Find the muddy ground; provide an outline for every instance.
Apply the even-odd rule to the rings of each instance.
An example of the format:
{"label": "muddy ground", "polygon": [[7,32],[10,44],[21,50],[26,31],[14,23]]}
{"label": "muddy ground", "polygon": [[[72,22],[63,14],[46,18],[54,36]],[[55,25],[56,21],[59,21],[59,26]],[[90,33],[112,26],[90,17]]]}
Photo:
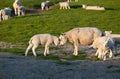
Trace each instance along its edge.
{"label": "muddy ground", "polygon": [[[89,60],[48,60],[40,59],[36,57],[29,55],[26,57],[22,55],[17,55],[9,53],[0,52],[0,79],[120,79],[120,56],[113,57],[112,59],[108,59],[107,61],[103,61],[97,60],[99,61]],[[88,56],[94,54],[95,50],[90,50],[87,48],[84,47],[80,47],[80,50],[84,51]],[[60,51],[64,51],[68,52],[72,50],[72,47],[70,46],[66,46]],[[53,51],[52,49],[51,54],[55,54],[56,51],[58,54],[58,50]],[[60,61],[65,62],[65,63],[61,64],[59,63]],[[120,53],[119,50],[118,48],[118,53]],[[64,64],[66,63],[67,61],[67,64]]]}

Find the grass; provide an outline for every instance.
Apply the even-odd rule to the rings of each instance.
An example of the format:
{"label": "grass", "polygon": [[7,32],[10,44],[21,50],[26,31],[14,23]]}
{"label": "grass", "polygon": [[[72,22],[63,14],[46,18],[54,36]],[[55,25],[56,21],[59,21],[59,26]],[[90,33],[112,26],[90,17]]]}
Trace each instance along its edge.
{"label": "grass", "polygon": [[[51,11],[49,11],[39,14],[31,14],[19,17],[14,17],[6,21],[4,21],[0,22],[0,31],[1,29],[0,36],[0,41],[2,41],[14,43],[21,43],[19,42],[27,43],[30,37],[36,34],[43,33],[49,33],[57,36],[62,32],[68,31],[69,30],[75,27],[97,27],[103,31],[108,30],[112,30],[114,34],[115,33],[120,33],[120,30],[118,29],[120,25],[119,20],[120,22],[120,10],[119,3],[115,3],[119,0],[109,0],[105,1],[101,0],[95,0],[93,1],[89,0],[82,0],[77,3],[74,2],[69,4],[74,8],[72,8],[69,10],[59,10],[59,9],[58,5],[55,5]],[[93,5],[97,5],[104,6],[109,9],[105,11],[87,11],[82,9],[81,7],[75,8],[73,7],[79,6],[84,3],[84,4]],[[38,0],[32,1],[34,0],[21,0],[22,2],[22,3],[26,4],[26,7],[30,7],[28,6],[35,7],[31,5],[38,3]],[[29,2],[29,1],[33,2],[28,5],[27,2]],[[58,2],[53,0],[54,4],[55,3]],[[2,4],[1,6],[3,7],[6,6]],[[10,2],[13,2],[13,0],[10,0]],[[8,5],[10,5],[11,4],[5,3]],[[94,1],[97,2],[95,4]],[[1,4],[2,0],[0,2]]]}
{"label": "grass", "polygon": [[0,51],[3,52],[9,52],[14,54],[18,54],[23,55],[24,54],[24,50],[23,49],[15,48],[8,48],[10,49],[4,48],[0,48]]}
{"label": "grass", "polygon": [[[30,37],[36,34],[45,33],[49,33],[54,35],[59,36],[60,33],[65,32],[73,28],[78,27],[96,27],[100,29],[102,31],[108,30],[112,30],[114,34],[115,33],[120,33],[120,28],[119,30],[120,22],[120,6],[119,0],[80,0],[78,3],[74,2],[70,3],[71,9],[67,10],[59,10],[59,5],[57,4],[53,6],[52,10],[37,14],[30,14],[23,16],[17,17],[13,17],[8,20],[0,22],[0,41],[2,41],[15,44],[21,43],[24,44],[25,47],[27,47]],[[36,8],[40,9],[40,3],[45,0],[20,0],[27,9],[30,8]],[[83,4],[92,5],[97,5],[105,7],[107,9],[104,11],[92,11],[88,10],[88,11],[81,8],[82,3]],[[14,1],[15,0],[3,1],[5,0],[0,0],[0,9],[5,7],[9,7],[12,8],[12,4]],[[59,2],[64,0],[49,0],[54,4]],[[70,55],[70,59],[77,59],[77,57],[71,56]],[[85,58],[84,54],[81,58],[85,59]],[[22,53],[19,49],[18,52]],[[17,52],[17,50],[14,51]],[[4,1],[4,5],[3,3]],[[78,58],[79,60],[79,57]]]}

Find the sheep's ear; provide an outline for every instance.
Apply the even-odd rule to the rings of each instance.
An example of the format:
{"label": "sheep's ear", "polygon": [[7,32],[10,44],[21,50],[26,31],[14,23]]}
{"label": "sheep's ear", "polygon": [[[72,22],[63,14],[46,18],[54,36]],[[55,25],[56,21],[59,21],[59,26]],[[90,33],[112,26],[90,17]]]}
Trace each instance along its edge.
{"label": "sheep's ear", "polygon": [[107,32],[112,33],[112,31],[111,31],[105,31],[105,33],[109,33]]}
{"label": "sheep's ear", "polygon": [[61,33],[61,35],[65,35],[65,33]]}
{"label": "sheep's ear", "polygon": [[109,32],[107,31],[103,32],[105,33]]}

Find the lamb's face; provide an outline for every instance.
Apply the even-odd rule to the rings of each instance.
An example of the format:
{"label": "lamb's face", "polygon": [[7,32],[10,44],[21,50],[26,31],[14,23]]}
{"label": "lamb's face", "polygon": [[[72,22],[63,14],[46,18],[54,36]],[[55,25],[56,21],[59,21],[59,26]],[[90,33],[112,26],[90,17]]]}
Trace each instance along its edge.
{"label": "lamb's face", "polygon": [[112,32],[113,31],[105,31],[104,34],[105,32],[105,36],[110,36]]}
{"label": "lamb's face", "polygon": [[82,8],[86,8],[86,4],[85,6],[83,3]]}
{"label": "lamb's face", "polygon": [[65,34],[61,34],[59,37],[60,45],[64,45],[67,41],[67,37],[66,39]]}

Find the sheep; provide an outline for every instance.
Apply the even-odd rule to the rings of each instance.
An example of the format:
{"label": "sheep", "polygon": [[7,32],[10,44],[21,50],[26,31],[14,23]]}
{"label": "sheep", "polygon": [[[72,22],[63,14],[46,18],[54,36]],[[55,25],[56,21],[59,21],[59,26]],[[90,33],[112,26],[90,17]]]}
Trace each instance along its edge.
{"label": "sheep", "polygon": [[14,8],[15,15],[18,15],[18,9],[21,5],[22,7],[22,3],[18,0],[15,0],[13,4],[13,8]]}
{"label": "sheep", "polygon": [[[73,0],[68,0],[66,1],[71,2]],[[73,1],[78,2],[78,0],[75,0]]]}
{"label": "sheep", "polygon": [[112,31],[106,31],[104,32],[106,37],[107,36],[108,36],[114,39],[115,40],[115,44],[120,44],[120,34],[112,34]]}
{"label": "sheep", "polygon": [[23,15],[25,15],[26,8],[24,6],[20,6],[18,9],[18,16]]}
{"label": "sheep", "polygon": [[61,9],[70,9],[69,2],[59,2],[60,8]]}
{"label": "sheep", "polygon": [[113,57],[116,52],[115,46],[115,42],[114,39],[111,38],[107,36],[102,36],[104,37],[100,37],[96,38],[91,46],[92,47],[96,49],[97,49],[97,51],[95,55],[99,57],[97,58],[103,59],[101,60],[106,60],[108,54],[109,58]]}
{"label": "sheep", "polygon": [[73,55],[77,56],[78,54],[78,46],[79,44],[84,45],[88,45],[92,44],[94,40],[98,37],[102,36],[102,32],[97,28],[93,27],[84,27],[82,28],[74,28],[71,30],[62,34],[59,36],[60,44],[60,45],[64,45],[67,41],[67,40],[72,43],[74,44],[74,50]]}
{"label": "sheep", "polygon": [[36,34],[38,35],[34,35],[33,38],[32,36],[29,42],[29,45],[25,52],[25,56],[27,56],[29,50],[32,48],[33,55],[36,56],[38,55],[36,54],[35,50],[38,46],[39,45],[45,45],[44,55],[45,57],[48,53],[49,55],[49,47],[51,44],[55,44],[57,46],[59,44],[59,40],[58,37],[54,36],[50,34]]}
{"label": "sheep", "polygon": [[51,6],[50,1],[45,1],[47,2],[42,2],[41,5],[41,10],[49,10],[50,4]]}
{"label": "sheep", "polygon": [[0,9],[0,23],[2,20],[2,14]]}
{"label": "sheep", "polygon": [[8,20],[10,18],[12,9],[8,8],[3,8],[5,9],[1,9],[0,12],[0,19],[3,20]]}
{"label": "sheep", "polygon": [[82,7],[83,9],[90,10],[105,10],[105,8],[104,7],[96,6],[88,6],[83,4]]}

